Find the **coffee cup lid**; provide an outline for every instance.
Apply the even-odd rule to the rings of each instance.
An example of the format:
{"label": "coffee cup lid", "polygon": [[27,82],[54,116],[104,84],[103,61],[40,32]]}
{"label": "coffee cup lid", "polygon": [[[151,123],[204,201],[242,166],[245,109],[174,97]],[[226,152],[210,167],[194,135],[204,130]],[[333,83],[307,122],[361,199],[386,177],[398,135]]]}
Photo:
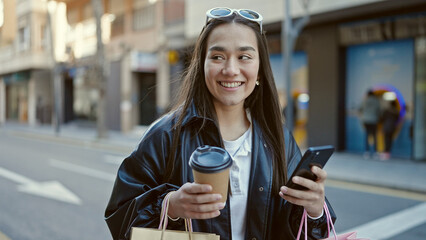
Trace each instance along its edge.
{"label": "coffee cup lid", "polygon": [[210,173],[219,172],[232,166],[232,159],[229,154],[225,149],[218,147],[205,145],[197,148],[192,154],[189,161],[191,168],[199,172],[206,173]]}

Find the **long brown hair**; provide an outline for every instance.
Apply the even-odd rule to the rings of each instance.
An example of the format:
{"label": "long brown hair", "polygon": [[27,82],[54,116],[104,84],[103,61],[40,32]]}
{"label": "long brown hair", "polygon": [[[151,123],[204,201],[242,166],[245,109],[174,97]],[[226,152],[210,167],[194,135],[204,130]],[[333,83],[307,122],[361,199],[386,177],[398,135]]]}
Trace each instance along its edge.
{"label": "long brown hair", "polygon": [[[249,108],[252,119],[258,123],[261,129],[264,138],[273,154],[273,187],[274,191],[278,192],[280,187],[287,182],[287,166],[285,156],[284,136],[282,127],[283,121],[281,112],[278,100],[278,96],[269,59],[269,53],[266,38],[264,33],[260,33],[260,28],[257,23],[247,20],[235,14],[225,18],[212,19],[208,23],[202,30],[197,40],[190,64],[184,76],[183,84],[181,86],[179,97],[174,109],[179,111],[177,122],[174,129],[174,134],[171,153],[172,158],[176,152],[178,145],[178,141],[185,112],[187,111],[191,104],[194,104],[198,114],[202,117],[217,120],[216,114],[211,95],[205,83],[204,65],[207,49],[207,39],[213,29],[220,25],[233,22],[251,27],[255,33],[258,45],[260,61],[259,73],[258,73],[260,85],[255,87],[254,91],[247,98],[244,104],[246,108]],[[168,169],[169,174],[173,169]],[[168,164],[172,168],[174,164]]]}

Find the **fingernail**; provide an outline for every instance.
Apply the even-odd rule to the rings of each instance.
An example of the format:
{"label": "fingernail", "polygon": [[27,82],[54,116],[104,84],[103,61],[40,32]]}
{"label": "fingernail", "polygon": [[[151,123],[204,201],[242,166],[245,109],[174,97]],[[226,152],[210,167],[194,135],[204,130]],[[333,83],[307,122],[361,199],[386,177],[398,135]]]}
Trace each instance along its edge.
{"label": "fingernail", "polygon": [[299,177],[293,177],[293,182],[298,182],[299,181]]}
{"label": "fingernail", "polygon": [[281,192],[286,193],[288,190],[288,188],[284,186],[282,187],[281,188]]}
{"label": "fingernail", "polygon": [[223,209],[225,207],[225,203],[221,203],[223,202],[219,203],[218,202],[217,206],[219,209]]}
{"label": "fingernail", "polygon": [[222,195],[220,194],[216,194],[215,196],[216,200],[220,200],[222,197]]}

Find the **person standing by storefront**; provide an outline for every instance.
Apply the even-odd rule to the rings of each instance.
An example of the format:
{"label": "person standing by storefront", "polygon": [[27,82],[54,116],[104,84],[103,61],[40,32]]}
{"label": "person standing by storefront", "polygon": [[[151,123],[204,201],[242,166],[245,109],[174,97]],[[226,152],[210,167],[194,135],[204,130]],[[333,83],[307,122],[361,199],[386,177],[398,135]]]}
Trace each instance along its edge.
{"label": "person standing by storefront", "polygon": [[[363,124],[366,131],[366,151],[364,155],[366,157],[372,157],[376,155],[377,139],[377,126],[379,122],[381,114],[380,100],[378,98],[374,93],[374,91],[370,89],[367,93],[367,95],[362,104],[360,108],[360,116]],[[369,140],[371,136],[373,139],[373,144],[372,147]]]}
{"label": "person standing by storefront", "polygon": [[380,155],[380,159],[383,160],[387,160],[390,158],[390,154],[392,146],[393,138],[396,131],[397,126],[399,118],[399,111],[398,109],[396,100],[391,100],[393,101],[390,101],[389,107],[384,110],[382,117],[382,127],[384,135],[385,143],[385,151],[381,154]]}

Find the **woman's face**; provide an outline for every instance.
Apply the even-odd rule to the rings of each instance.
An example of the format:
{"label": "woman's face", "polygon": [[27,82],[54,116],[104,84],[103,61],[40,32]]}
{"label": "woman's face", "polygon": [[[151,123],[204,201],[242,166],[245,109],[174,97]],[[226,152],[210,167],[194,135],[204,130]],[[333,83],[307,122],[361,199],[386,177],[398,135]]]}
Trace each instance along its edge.
{"label": "woman's face", "polygon": [[207,50],[204,68],[206,85],[209,91],[213,96],[213,101],[216,109],[231,106],[244,106],[244,100],[253,92],[258,75],[259,67],[259,54],[257,40],[255,34],[251,28],[241,24],[231,23],[221,25],[212,30],[207,40]]}

